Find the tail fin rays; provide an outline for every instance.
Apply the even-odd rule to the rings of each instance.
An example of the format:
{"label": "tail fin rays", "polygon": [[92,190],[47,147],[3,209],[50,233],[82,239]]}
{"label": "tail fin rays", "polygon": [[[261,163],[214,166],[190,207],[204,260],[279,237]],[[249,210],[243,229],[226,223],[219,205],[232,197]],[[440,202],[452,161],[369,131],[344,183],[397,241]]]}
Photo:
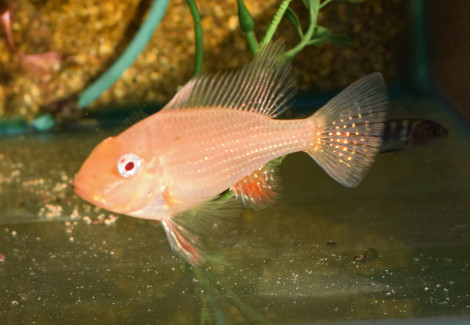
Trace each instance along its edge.
{"label": "tail fin rays", "polygon": [[373,73],[355,82],[335,97],[311,117],[314,121],[316,131],[311,145],[307,151],[312,158],[334,179],[344,186],[349,187],[356,187],[365,176],[380,149],[384,128],[388,103],[387,89],[380,73]]}

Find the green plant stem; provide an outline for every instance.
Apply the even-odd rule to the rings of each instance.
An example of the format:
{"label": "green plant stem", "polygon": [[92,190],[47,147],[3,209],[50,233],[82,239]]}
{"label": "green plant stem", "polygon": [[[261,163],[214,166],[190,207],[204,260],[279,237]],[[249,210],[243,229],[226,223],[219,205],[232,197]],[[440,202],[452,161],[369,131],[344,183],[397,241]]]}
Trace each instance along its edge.
{"label": "green plant stem", "polygon": [[253,54],[255,54],[258,52],[259,48],[258,42],[255,35],[253,31],[246,33],[246,37],[248,42],[249,47]]}
{"label": "green plant stem", "polygon": [[262,41],[260,45],[260,47],[262,47],[269,43],[272,39],[277,28],[289,5],[292,0],[283,0],[276,13],[271,23],[266,32],[265,36]]}
{"label": "green plant stem", "polygon": [[194,75],[200,74],[202,70],[203,54],[203,38],[202,27],[200,21],[200,15],[199,10],[196,4],[195,0],[186,0],[191,12],[194,21],[195,43],[195,52]]}
{"label": "green plant stem", "polygon": [[78,106],[82,108],[88,106],[91,102],[97,98],[117,80],[126,69],[130,66],[145,47],[150,39],[165,13],[169,0],[154,0],[147,17],[132,40],[129,45],[119,58],[115,61],[109,69],[79,95],[78,102]]}
{"label": "green plant stem", "polygon": [[321,5],[320,3],[319,9],[322,9],[327,5],[333,1],[335,0],[325,0]]}
{"label": "green plant stem", "polygon": [[319,11],[320,7],[320,0],[311,0],[309,11],[310,17],[310,23],[308,28],[304,36],[298,44],[293,48],[285,53],[286,60],[290,60],[299,52],[306,46],[307,46],[310,41],[315,29]]}

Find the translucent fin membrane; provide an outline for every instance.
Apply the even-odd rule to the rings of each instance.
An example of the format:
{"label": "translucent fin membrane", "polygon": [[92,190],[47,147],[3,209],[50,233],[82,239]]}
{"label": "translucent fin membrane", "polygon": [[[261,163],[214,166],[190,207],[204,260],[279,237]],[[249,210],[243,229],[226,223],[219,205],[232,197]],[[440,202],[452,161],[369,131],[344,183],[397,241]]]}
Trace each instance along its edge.
{"label": "translucent fin membrane", "polygon": [[162,220],[162,225],[164,229],[171,247],[174,251],[178,253],[182,256],[192,265],[196,265],[200,263],[200,254],[197,239],[194,234],[190,233],[188,230],[174,222],[171,218],[166,218],[168,219]]}
{"label": "translucent fin membrane", "polygon": [[230,199],[224,198],[216,198],[203,203],[196,208],[184,211],[174,216],[168,217],[162,220],[162,224],[172,249],[186,259],[192,265],[200,265],[205,260],[204,247],[202,239],[203,235],[208,235],[212,234],[218,230],[223,230],[227,228],[227,224],[232,219],[239,215],[241,204],[234,198]]}
{"label": "translucent fin membrane", "polygon": [[347,88],[335,97],[311,117],[314,121],[315,127],[314,139],[307,151],[330,176],[346,187],[355,187],[361,182],[368,170],[381,146],[388,101],[386,86],[380,73],[374,73],[361,79]]}
{"label": "translucent fin membrane", "polygon": [[270,44],[261,49],[250,64],[238,70],[227,72],[197,76],[187,83],[163,109],[167,110],[203,107],[221,107],[255,112],[272,117],[276,117],[288,107],[289,100],[295,95],[297,88],[291,72],[291,66],[283,56],[284,44],[281,40]]}
{"label": "translucent fin membrane", "polygon": [[231,189],[235,194],[236,197],[241,200],[242,204],[246,207],[257,209],[262,209],[274,203],[277,199],[279,195],[278,193],[280,188],[278,179],[276,176],[279,165],[278,163],[271,162],[253,172],[231,187]]}

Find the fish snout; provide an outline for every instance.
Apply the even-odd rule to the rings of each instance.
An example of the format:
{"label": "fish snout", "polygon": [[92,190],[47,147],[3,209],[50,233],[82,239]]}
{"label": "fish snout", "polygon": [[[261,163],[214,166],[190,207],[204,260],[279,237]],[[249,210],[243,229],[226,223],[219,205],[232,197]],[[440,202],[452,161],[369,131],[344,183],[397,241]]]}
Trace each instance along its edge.
{"label": "fish snout", "polygon": [[72,184],[71,184],[74,191],[76,195],[77,195],[81,198],[87,200],[86,197],[86,192],[83,188],[79,186],[75,180],[74,180]]}
{"label": "fish snout", "polygon": [[75,194],[84,200],[94,204],[100,207],[106,208],[107,206],[106,205],[107,201],[105,200],[103,196],[95,192],[89,190],[76,184],[74,181],[73,187]]}
{"label": "fish snout", "polygon": [[75,177],[72,183],[72,186],[75,193],[77,195],[81,198],[87,201],[92,201],[91,198],[93,195],[93,191],[91,187],[89,182],[86,181],[86,177],[82,177],[84,176],[79,172]]}

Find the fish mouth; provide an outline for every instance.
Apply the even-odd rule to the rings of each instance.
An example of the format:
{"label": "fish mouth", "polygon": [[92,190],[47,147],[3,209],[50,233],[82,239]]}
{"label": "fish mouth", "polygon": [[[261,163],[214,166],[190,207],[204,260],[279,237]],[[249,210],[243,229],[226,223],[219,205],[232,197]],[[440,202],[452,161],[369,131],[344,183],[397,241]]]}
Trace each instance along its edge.
{"label": "fish mouth", "polygon": [[91,202],[95,204],[101,204],[105,203],[105,202],[102,196],[92,191],[90,191],[86,188],[82,186],[79,186],[75,180],[72,185],[74,191],[76,195],[85,200]]}
{"label": "fish mouth", "polygon": [[121,184],[121,182],[115,182],[97,191],[92,190],[92,188],[100,188],[99,183],[85,181],[86,178],[81,176],[79,172],[75,178],[72,184],[75,193],[80,197],[85,200],[90,201],[94,203],[100,203],[104,204],[106,202],[105,197]]}
{"label": "fish mouth", "polygon": [[120,184],[114,184],[102,192],[90,190],[89,183],[86,183],[86,186],[84,186],[78,182],[73,182],[72,186],[74,191],[77,196],[86,201],[98,207],[111,211],[118,213],[127,213],[127,209],[125,203],[123,206],[119,205],[124,203],[120,201],[116,202],[115,198],[113,196],[109,197],[109,194]]}
{"label": "fish mouth", "polygon": [[86,199],[85,191],[79,187],[74,183],[73,182],[72,186],[75,193],[77,195],[81,198],[84,199]]}
{"label": "fish mouth", "polygon": [[75,185],[73,187],[75,194],[85,201],[87,201],[91,202],[95,204],[99,202],[100,201],[95,199],[99,199],[97,195],[95,194],[91,194],[87,191],[82,188],[79,187]]}
{"label": "fish mouth", "polygon": [[73,187],[75,193],[82,199],[102,208],[106,208],[106,200],[100,195],[96,193],[91,193],[75,185]]}

